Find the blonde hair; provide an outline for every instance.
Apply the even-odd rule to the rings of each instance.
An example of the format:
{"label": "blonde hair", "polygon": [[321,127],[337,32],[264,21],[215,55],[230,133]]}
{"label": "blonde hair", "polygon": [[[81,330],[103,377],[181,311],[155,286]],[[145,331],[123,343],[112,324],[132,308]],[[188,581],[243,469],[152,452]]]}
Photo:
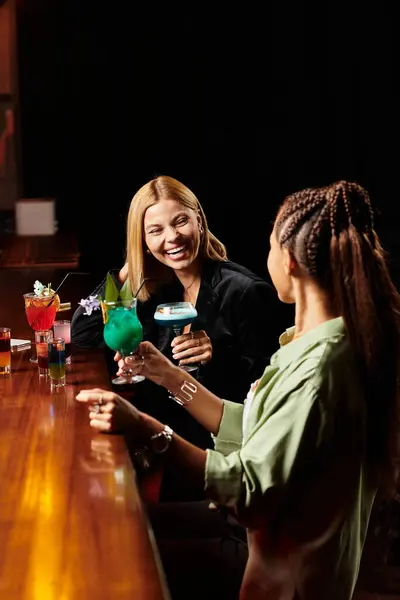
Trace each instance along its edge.
{"label": "blonde hair", "polygon": [[222,261],[227,260],[226,248],[209,230],[206,217],[202,207],[195,194],[181,182],[169,176],[158,176],[147,183],[138,190],[132,199],[129,210],[127,224],[127,242],[126,257],[128,264],[129,278],[133,292],[135,293],[144,279],[152,280],[145,282],[138,295],[138,300],[145,301],[149,299],[151,293],[160,281],[165,281],[173,277],[172,269],[162,264],[150,254],[147,253],[144,241],[144,217],[147,209],[162,200],[168,199],[177,201],[182,205],[194,211],[199,215],[201,232],[198,253],[201,258]]}

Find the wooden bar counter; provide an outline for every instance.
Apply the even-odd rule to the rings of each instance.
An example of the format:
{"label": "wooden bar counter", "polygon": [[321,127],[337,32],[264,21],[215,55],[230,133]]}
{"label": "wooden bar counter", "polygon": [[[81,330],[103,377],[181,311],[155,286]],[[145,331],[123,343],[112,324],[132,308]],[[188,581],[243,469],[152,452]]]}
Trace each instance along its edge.
{"label": "wooden bar counter", "polygon": [[[72,363],[67,368],[67,386],[53,393],[46,379],[39,377],[37,366],[28,362],[32,353],[31,349],[12,354],[12,376],[0,376],[0,600],[160,600],[169,598],[156,547],[140,498],[131,461],[123,437],[97,433],[90,429],[86,406],[77,402],[75,397],[79,390],[98,386],[110,389],[109,379],[102,352],[73,350]],[[33,334],[26,320],[22,294],[31,290],[35,278],[48,283],[50,275],[30,271],[30,275],[0,270],[0,326],[10,327],[13,338],[32,339]],[[70,318],[70,313],[62,313],[56,318]],[[60,293],[62,301],[74,300]]]}

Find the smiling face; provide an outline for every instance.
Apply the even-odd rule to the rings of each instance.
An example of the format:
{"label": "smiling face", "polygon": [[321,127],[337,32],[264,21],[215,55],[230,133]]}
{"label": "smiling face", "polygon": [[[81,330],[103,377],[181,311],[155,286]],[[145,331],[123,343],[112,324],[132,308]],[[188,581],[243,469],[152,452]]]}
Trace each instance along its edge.
{"label": "smiling face", "polygon": [[158,261],[175,270],[191,270],[198,263],[198,253],[200,242],[200,217],[195,211],[184,206],[176,200],[168,199],[163,199],[146,210],[144,218],[144,235],[145,243],[150,252]]}

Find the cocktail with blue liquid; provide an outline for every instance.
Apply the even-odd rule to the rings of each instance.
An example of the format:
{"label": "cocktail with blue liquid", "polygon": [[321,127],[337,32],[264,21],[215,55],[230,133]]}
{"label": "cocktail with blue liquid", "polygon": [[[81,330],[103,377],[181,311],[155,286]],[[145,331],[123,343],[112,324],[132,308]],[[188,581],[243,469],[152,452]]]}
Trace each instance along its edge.
{"label": "cocktail with blue liquid", "polygon": [[[136,298],[130,301],[125,300],[112,302],[103,302],[105,314],[105,323],[103,335],[105,341],[108,347],[115,351],[119,352],[122,358],[134,353],[143,338],[143,329],[141,324],[137,315],[137,301]],[[142,375],[134,375],[131,370],[126,368],[122,376],[113,379],[112,383],[117,385],[122,384],[128,384],[141,382],[146,378]]]}
{"label": "cocktail with blue liquid", "polygon": [[[166,327],[173,329],[175,336],[179,336],[183,334],[184,327],[194,321],[198,315],[196,308],[191,302],[171,302],[158,305],[155,312],[154,317],[159,326]],[[197,370],[198,366],[196,365],[180,365],[181,368],[189,372]]]}

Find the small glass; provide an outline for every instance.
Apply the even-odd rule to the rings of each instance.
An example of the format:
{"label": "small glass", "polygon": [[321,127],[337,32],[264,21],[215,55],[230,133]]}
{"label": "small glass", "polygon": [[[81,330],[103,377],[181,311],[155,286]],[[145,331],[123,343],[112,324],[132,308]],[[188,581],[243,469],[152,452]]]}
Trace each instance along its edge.
{"label": "small glass", "polygon": [[11,373],[11,329],[6,327],[0,327],[0,375],[5,375]]}
{"label": "small glass", "polygon": [[65,350],[66,364],[71,364],[71,324],[70,320],[56,320],[53,325],[54,337],[59,337],[64,339],[65,343]]}
{"label": "small glass", "polygon": [[53,332],[50,329],[44,330],[35,331],[35,335],[36,353],[38,361],[39,376],[47,376],[49,371],[48,354],[48,343],[53,340]]}
{"label": "small glass", "polygon": [[52,341],[48,342],[48,353],[49,373],[51,388],[57,388],[62,387],[66,385],[65,343],[63,338],[54,338]]}

